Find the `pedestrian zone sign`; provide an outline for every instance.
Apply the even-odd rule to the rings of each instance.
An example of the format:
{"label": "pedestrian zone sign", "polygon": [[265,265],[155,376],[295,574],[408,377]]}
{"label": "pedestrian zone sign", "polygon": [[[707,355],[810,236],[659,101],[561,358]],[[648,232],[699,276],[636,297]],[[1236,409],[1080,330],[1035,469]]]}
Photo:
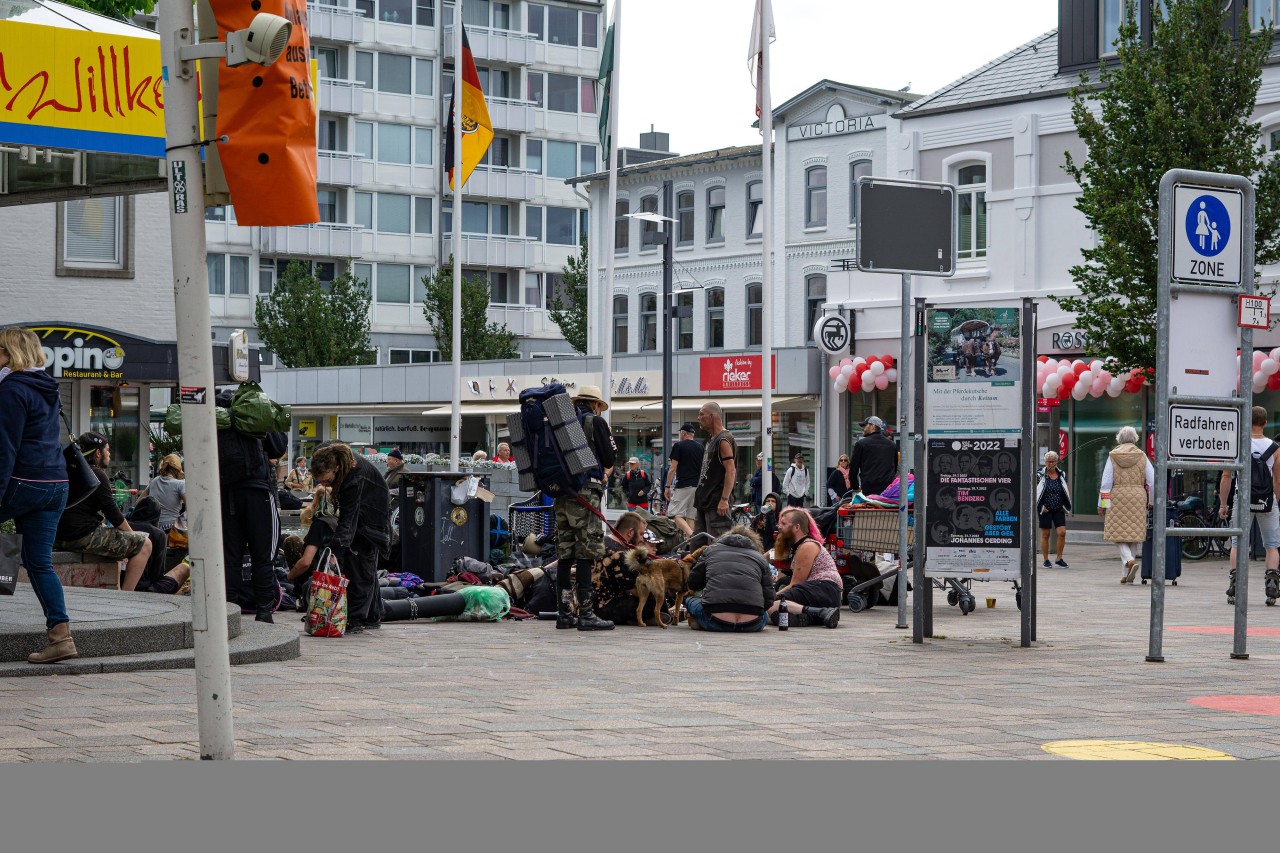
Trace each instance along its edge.
{"label": "pedestrian zone sign", "polygon": [[1239,410],[1231,407],[1210,407],[1170,405],[1170,433],[1169,458],[1173,460],[1233,460],[1238,458],[1240,418]]}
{"label": "pedestrian zone sign", "polygon": [[1243,217],[1242,193],[1238,190],[1177,184],[1174,188],[1172,279],[1179,282],[1239,285],[1242,281]]}

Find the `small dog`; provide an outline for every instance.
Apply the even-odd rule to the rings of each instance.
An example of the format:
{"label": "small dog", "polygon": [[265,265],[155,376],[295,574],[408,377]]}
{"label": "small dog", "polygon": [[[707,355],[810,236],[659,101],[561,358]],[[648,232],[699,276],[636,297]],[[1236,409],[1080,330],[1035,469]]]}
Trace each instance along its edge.
{"label": "small dog", "polygon": [[637,574],[635,587],[638,603],[636,613],[637,625],[645,626],[643,612],[650,597],[654,598],[659,627],[667,627],[661,616],[668,591],[674,591],[676,596],[673,612],[677,621],[684,597],[688,591],[688,579],[690,571],[701,553],[701,548],[679,560],[651,556],[647,548],[636,548],[626,554],[626,565]]}

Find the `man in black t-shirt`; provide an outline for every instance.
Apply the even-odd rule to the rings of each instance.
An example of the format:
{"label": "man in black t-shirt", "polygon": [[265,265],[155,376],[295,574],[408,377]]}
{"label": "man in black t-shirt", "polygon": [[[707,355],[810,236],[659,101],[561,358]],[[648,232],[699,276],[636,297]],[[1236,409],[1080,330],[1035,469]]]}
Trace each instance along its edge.
{"label": "man in black t-shirt", "polygon": [[736,478],[736,443],[732,435],[724,429],[722,409],[718,403],[711,401],[703,404],[699,412],[698,423],[711,436],[704,450],[701,472],[694,498],[697,515],[696,530],[718,537],[728,532],[732,525],[730,517],[731,500]]}
{"label": "man in black t-shirt", "polygon": [[679,439],[670,450],[668,468],[665,479],[664,495],[667,501],[666,514],[674,519],[678,527],[688,536],[692,535],[697,518],[697,512],[693,504],[694,493],[701,473],[704,449],[701,443],[694,439],[697,426],[692,422],[687,422],[679,429]]}

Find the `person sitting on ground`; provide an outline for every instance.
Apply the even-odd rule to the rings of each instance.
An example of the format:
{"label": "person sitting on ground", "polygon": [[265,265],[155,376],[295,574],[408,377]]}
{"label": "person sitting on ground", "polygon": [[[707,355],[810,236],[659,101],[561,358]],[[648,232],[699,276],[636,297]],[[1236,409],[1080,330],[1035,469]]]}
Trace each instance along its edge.
{"label": "person sitting on ground", "polygon": [[[332,501],[330,489],[324,486],[317,486],[313,493],[313,500],[300,511],[299,521],[306,534],[302,537],[292,536],[285,541],[292,547],[286,552],[286,561],[288,566],[287,579],[294,584],[294,597],[300,602],[305,602],[309,595],[309,583],[318,553],[330,543],[336,530],[338,521],[337,512]],[[292,548],[296,543],[296,554]]]}
{"label": "person sitting on ground", "polygon": [[797,627],[816,625],[834,628],[838,625],[843,584],[830,552],[822,545],[821,533],[809,512],[803,508],[787,507],[782,510],[774,549],[776,555],[789,556],[791,563],[791,577],[787,585],[777,592],[777,601],[770,607],[769,614],[776,625],[778,608],[785,606],[792,618],[791,623]]}
{"label": "person sitting on ground", "polygon": [[[635,547],[646,546],[644,538],[647,527],[645,520],[636,512],[625,512],[614,525],[615,533],[611,530],[604,538],[605,555],[593,565],[592,582],[598,616],[618,624],[636,624],[635,615],[639,601],[635,591],[636,573],[626,565],[625,554]],[[649,599],[644,614],[646,624],[659,617],[655,609],[666,604]]]}
{"label": "person sitting on ground", "polygon": [[770,492],[766,497],[752,525],[754,532],[761,538],[762,550],[766,552],[774,547],[778,526],[779,518],[780,500],[778,494]]}
{"label": "person sitting on ground", "polygon": [[78,551],[113,560],[127,560],[125,573],[121,583],[121,590],[134,591],[151,557],[152,545],[147,534],[134,531],[116,503],[113,491],[104,467],[110,464],[111,454],[108,439],[100,433],[90,431],[82,434],[77,443],[99,481],[97,489],[81,502],[63,511],[55,536],[55,548],[59,550]]}
{"label": "person sitting on ground", "polygon": [[161,530],[166,532],[176,524],[185,511],[185,502],[186,486],[182,458],[176,453],[170,453],[162,459],[157,474],[140,495],[140,499],[153,498],[157,503],[160,512],[156,525]]}
{"label": "person sitting on ground", "polygon": [[774,586],[769,565],[762,553],[762,542],[755,533],[744,525],[738,525],[705,549],[690,572],[688,582],[690,589],[696,593],[685,599],[690,629],[741,633],[762,631],[767,621],[767,610],[774,600]]}
{"label": "person sitting on ground", "polygon": [[162,508],[154,497],[148,496],[137,502],[129,518],[129,523],[136,531],[148,534],[152,547],[151,556],[136,587],[136,591],[175,595],[189,576],[190,566],[184,560],[166,573],[165,566],[168,560],[167,534],[157,525],[162,516]]}

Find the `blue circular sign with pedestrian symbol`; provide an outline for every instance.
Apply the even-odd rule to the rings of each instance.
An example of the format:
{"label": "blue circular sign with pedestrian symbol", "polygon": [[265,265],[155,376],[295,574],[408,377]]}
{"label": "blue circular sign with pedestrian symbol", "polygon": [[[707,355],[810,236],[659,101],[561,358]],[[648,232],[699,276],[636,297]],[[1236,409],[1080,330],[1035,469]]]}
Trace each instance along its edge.
{"label": "blue circular sign with pedestrian symbol", "polygon": [[1230,217],[1223,203],[1215,196],[1206,194],[1196,197],[1186,211],[1185,232],[1192,249],[1203,257],[1214,257],[1223,251],[1230,239],[1231,229]]}

